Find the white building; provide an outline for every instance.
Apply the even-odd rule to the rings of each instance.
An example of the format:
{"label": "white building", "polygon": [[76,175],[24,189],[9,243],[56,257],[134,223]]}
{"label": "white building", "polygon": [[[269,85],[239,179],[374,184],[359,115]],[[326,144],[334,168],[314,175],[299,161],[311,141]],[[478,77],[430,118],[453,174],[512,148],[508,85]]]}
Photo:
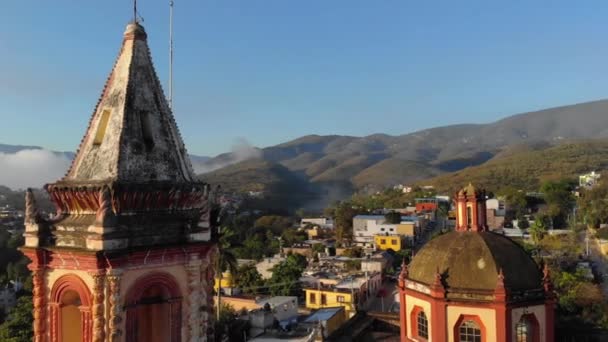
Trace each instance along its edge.
{"label": "white building", "polygon": [[371,299],[375,298],[376,294],[382,287],[382,277],[381,273],[369,273],[368,271],[367,275],[353,276],[346,278],[333,287],[338,290],[350,291],[356,294],[356,298],[355,300],[358,305],[363,307],[367,305]]}
{"label": "white building", "polygon": [[599,181],[601,174],[594,171],[590,173],[579,175],[579,186],[582,187],[587,188],[591,188],[596,185]]}
{"label": "white building", "polygon": [[395,224],[385,223],[385,215],[356,215],[353,219],[353,238],[355,243],[364,247],[373,247],[374,241],[374,236],[379,235],[405,235],[405,229],[402,225],[411,225],[413,221],[415,230],[420,229],[420,222],[418,217],[410,216],[401,216],[401,224]]}
{"label": "white building", "polygon": [[319,226],[320,228],[329,229],[333,229],[334,227],[334,223],[332,219],[330,218],[318,217],[320,218],[302,218],[301,221],[300,226],[303,227],[307,225],[308,224]]}

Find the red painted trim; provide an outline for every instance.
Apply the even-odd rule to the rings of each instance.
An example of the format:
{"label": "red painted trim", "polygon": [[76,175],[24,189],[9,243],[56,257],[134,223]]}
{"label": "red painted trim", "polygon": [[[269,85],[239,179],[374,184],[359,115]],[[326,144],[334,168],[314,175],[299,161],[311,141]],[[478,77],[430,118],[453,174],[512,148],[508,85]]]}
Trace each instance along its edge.
{"label": "red painted trim", "polygon": [[495,312],[496,328],[496,342],[506,342],[511,341],[512,332],[511,327],[511,311],[504,302],[502,303],[497,303],[494,308]]}
{"label": "red painted trim", "polygon": [[66,291],[75,291],[79,296],[82,305],[78,308],[81,310],[81,328],[83,341],[87,342],[91,341],[92,331],[92,327],[89,323],[91,319],[91,313],[90,309],[92,301],[90,291],[82,279],[75,275],[71,274],[66,274],[55,281],[51,291],[49,304],[51,309],[50,325],[51,337],[52,341],[62,341],[61,330],[61,309],[62,304],[61,301]]}
{"label": "red painted trim", "polygon": [[453,328],[454,340],[456,342],[460,342],[459,328],[463,322],[467,321],[471,321],[475,322],[480,329],[481,335],[481,342],[487,342],[487,334],[486,327],[477,315],[460,315]]}
{"label": "red painted trim", "polygon": [[431,338],[435,341],[447,341],[447,332],[446,328],[447,326],[447,322],[446,303],[444,300],[434,299],[431,302],[431,316],[433,321],[431,334]]}
{"label": "red painted trim", "polygon": [[[399,291],[400,307],[400,329],[401,341],[406,341],[407,339],[407,330],[406,309],[407,311],[406,305],[405,292],[404,292],[402,287],[400,287]],[[403,285],[401,281],[400,283],[401,286]]]}
{"label": "red painted trim", "polygon": [[181,315],[182,297],[179,286],[174,277],[166,273],[158,273],[154,272],[143,276],[137,279],[128,291],[125,300],[127,310],[126,329],[127,334],[126,339],[127,342],[133,342],[138,341],[137,330],[137,314],[136,307],[146,290],[155,286],[160,286],[167,291],[166,296],[171,302],[170,311],[171,309],[171,320],[170,324],[171,330],[171,342],[181,342],[181,333],[182,319]]}

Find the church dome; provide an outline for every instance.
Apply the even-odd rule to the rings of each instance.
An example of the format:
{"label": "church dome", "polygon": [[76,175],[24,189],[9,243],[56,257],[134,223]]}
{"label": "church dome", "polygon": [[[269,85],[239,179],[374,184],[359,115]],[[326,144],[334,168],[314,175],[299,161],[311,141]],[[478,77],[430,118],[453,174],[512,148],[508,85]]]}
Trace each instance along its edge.
{"label": "church dome", "polygon": [[523,248],[505,236],[488,231],[476,232],[451,232],[437,237],[428,242],[415,256],[408,267],[408,279],[429,285],[434,283],[437,271],[441,274],[442,282],[446,289],[460,291],[472,290],[493,291],[496,287],[499,274],[502,269],[505,288],[514,291],[521,291],[538,289],[542,287],[542,276],[540,270],[534,260],[525,252]]}

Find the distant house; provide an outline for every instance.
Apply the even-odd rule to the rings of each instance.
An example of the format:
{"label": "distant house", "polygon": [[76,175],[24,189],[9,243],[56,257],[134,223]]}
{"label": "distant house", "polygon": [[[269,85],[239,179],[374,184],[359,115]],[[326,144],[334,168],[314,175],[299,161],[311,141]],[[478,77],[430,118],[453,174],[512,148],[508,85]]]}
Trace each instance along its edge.
{"label": "distant house", "polygon": [[368,300],[374,297],[381,286],[382,278],[381,273],[374,273],[367,276],[354,276],[343,280],[334,286],[311,288],[305,288],[306,308],[311,309],[316,309],[340,306],[344,307],[347,317],[351,317],[356,313],[357,307],[366,305]]}
{"label": "distant house", "polygon": [[386,223],[385,215],[358,215],[353,218],[353,239],[356,244],[363,247],[374,247],[376,244],[374,237],[378,235],[400,235],[405,237],[410,240],[414,240],[416,236],[421,232],[422,227],[426,221],[425,219],[414,216],[401,216],[401,222],[396,224]]}
{"label": "distant house", "polygon": [[333,229],[334,227],[334,223],[332,219],[323,217],[320,217],[316,218],[302,218],[300,223],[300,227],[304,227],[307,225],[312,225],[317,226],[324,229]]}
{"label": "distant house", "polygon": [[505,217],[506,213],[505,202],[499,199],[494,198],[486,200],[486,216],[488,227],[491,229],[498,229],[504,226]]}
{"label": "distant house", "polygon": [[303,321],[303,325],[308,325],[312,328],[320,324],[323,328],[323,337],[326,338],[332,333],[338,329],[346,320],[346,314],[343,306],[338,306],[337,307],[323,308],[316,311]]}
{"label": "distant house", "polygon": [[588,189],[593,187],[598,184],[601,174],[594,171],[591,172],[586,174],[579,175],[579,186]]}
{"label": "distant house", "polygon": [[407,243],[405,237],[400,235],[375,235],[374,238],[374,243],[377,250],[388,250],[390,249],[394,251],[399,251],[406,247]]}

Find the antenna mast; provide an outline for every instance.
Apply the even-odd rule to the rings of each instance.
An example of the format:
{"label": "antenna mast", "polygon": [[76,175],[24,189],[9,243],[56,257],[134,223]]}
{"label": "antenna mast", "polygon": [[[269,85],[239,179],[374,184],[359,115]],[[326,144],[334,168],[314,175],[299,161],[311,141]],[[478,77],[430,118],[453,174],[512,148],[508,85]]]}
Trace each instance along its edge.
{"label": "antenna mast", "polygon": [[170,24],[170,32],[169,61],[170,65],[169,66],[169,106],[172,111],[173,109],[173,14],[174,0],[169,0],[170,12],[169,18]]}

